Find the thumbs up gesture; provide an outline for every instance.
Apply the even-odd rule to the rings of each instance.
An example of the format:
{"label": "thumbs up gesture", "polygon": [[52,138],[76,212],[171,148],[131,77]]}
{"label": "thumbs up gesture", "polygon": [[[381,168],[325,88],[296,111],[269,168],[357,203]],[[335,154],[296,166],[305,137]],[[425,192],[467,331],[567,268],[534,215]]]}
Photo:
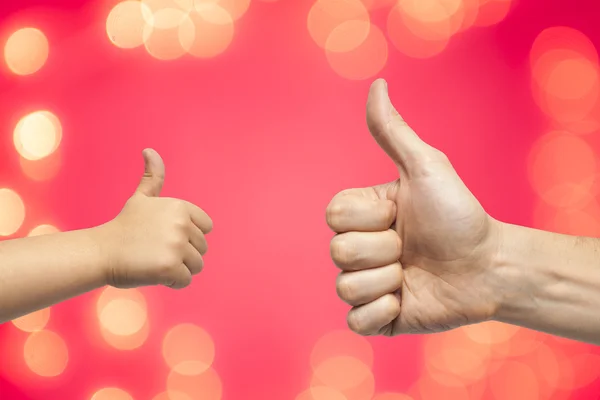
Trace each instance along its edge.
{"label": "thumbs up gesture", "polygon": [[150,285],[162,285],[177,289],[184,288],[190,284],[193,276],[202,270],[204,264],[202,256],[208,251],[205,235],[211,231],[213,224],[209,216],[197,206],[182,200],[159,197],[164,182],[165,170],[162,159],[154,150],[146,149],[143,153],[145,164],[145,173],[136,191],[116,218],[102,227],[104,237],[102,243],[110,243],[110,249],[102,249],[109,257],[106,273],[108,284],[120,288],[129,288]]}
{"label": "thumbs up gesture", "polygon": [[461,180],[445,155],[421,140],[396,111],[390,101],[385,81],[378,80],[371,86],[367,107],[367,121],[370,132],[379,145],[397,166],[400,178],[390,183],[366,188],[345,190],[335,196],[327,208],[327,223],[336,234],[331,242],[331,255],[334,262],[342,271],[337,280],[338,296],[353,307],[348,314],[349,328],[363,335],[394,335],[406,333],[427,333],[438,332],[494,318],[503,293],[499,269],[491,266],[496,263],[502,225],[489,216]]}

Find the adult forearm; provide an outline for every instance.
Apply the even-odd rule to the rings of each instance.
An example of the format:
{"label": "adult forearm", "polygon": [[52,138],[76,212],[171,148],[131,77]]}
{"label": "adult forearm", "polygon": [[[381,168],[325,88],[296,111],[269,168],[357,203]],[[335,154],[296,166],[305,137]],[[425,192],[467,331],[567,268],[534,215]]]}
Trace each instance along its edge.
{"label": "adult forearm", "polygon": [[564,235],[511,225],[503,224],[501,249],[494,268],[506,283],[506,291],[501,294],[502,301],[497,314],[497,320],[590,343],[600,344],[600,240],[596,239]]}
{"label": "adult forearm", "polygon": [[105,285],[105,264],[108,260],[101,244],[102,240],[99,228],[90,229],[5,241],[0,243],[0,323],[5,322]]}

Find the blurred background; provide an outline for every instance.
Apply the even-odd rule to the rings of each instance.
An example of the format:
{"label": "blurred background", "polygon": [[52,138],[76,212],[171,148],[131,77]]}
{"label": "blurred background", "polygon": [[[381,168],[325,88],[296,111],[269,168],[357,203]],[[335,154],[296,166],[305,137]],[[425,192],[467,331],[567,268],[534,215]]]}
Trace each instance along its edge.
{"label": "blurred background", "polygon": [[438,335],[364,339],[347,331],[345,317],[348,307],[337,299],[334,283],[337,272],[329,258],[329,233],[323,213],[332,196],[342,189],[382,183],[398,177],[393,165],[370,137],[365,125],[365,103],[369,85],[377,76],[387,78],[396,107],[423,138],[446,152],[465,181],[492,215],[500,220],[570,234],[600,236],[600,210],[597,179],[600,168],[599,2],[592,0],[228,0],[22,0],[0,2],[0,42],[3,49],[0,76],[0,235],[5,239],[90,227],[113,218],[134,190],[143,171],[142,148],[153,147],[161,153],[168,168],[164,195],[188,199],[206,210],[215,221],[204,270],[189,289],[100,290],[0,326],[0,400],[74,399],[113,400],[477,400],[600,399],[600,353],[597,348],[497,323],[472,326]]}

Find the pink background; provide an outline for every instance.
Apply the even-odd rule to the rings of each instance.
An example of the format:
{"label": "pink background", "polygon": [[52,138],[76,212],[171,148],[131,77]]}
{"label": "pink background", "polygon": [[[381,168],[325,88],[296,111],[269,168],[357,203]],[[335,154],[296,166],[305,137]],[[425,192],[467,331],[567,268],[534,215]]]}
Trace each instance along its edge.
{"label": "pink background", "polygon": [[[17,77],[3,65],[0,76],[0,187],[15,189],[25,203],[26,217],[16,236],[25,236],[34,226],[47,222],[64,231],[92,226],[114,217],[136,186],[142,172],[141,149],[151,146],[160,152],[168,168],[164,195],[188,199],[206,210],[214,220],[205,269],[188,290],[140,289],[147,302],[150,334],[142,346],[128,352],[107,346],[99,333],[96,305],[98,291],[53,307],[47,328],[64,338],[70,356],[65,371],[56,377],[41,377],[26,368],[22,349],[29,334],[8,323],[0,327],[0,399],[88,399],[102,387],[120,387],[137,400],[150,399],[167,388],[169,369],[160,351],[167,330],[180,323],[192,323],[204,329],[214,341],[215,357],[212,366],[222,382],[222,399],[293,400],[312,385],[311,353],[319,339],[333,331],[346,329],[345,315],[348,309],[336,296],[334,284],[337,271],[329,258],[330,233],[323,214],[331,197],[341,189],[371,185],[395,179],[397,171],[369,135],[365,122],[365,102],[369,85],[376,76],[388,79],[392,99],[405,118],[424,139],[446,152],[467,184],[494,217],[508,222],[572,233],[595,234],[600,227],[594,198],[585,204],[584,226],[553,224],[560,210],[542,204],[529,170],[536,141],[553,129],[551,119],[535,104],[529,58],[534,39],[546,28],[564,26],[576,29],[600,46],[600,5],[597,1],[515,0],[507,17],[496,25],[472,28],[455,36],[443,52],[427,59],[408,58],[388,40],[389,54],[383,70],[364,80],[346,80],[330,67],[324,52],[310,37],[306,20],[314,0],[252,1],[247,13],[235,23],[236,35],[223,55],[204,60],[185,56],[172,62],[153,59],[141,48],[126,51],[110,44],[104,22],[115,1],[19,0],[0,4],[0,37],[2,44],[15,29],[34,25],[45,33],[51,46],[48,61],[40,71],[28,77]],[[536,349],[493,360],[495,366],[459,389],[430,372],[429,363],[444,357],[427,351],[431,337],[366,338],[372,349],[374,388],[365,395],[346,394],[347,400],[366,400],[385,392],[408,393],[416,399],[594,399],[599,397],[600,352],[596,348],[535,334],[534,343],[542,343],[558,369],[548,372],[548,364]],[[58,172],[50,179],[36,182],[23,173],[12,139],[14,127],[22,115],[44,108],[59,116],[63,129]],[[600,156],[600,136],[594,130],[577,136]],[[385,32],[389,7],[371,12],[372,21]],[[557,166],[578,163],[578,154],[557,154]],[[508,341],[524,339],[530,333],[519,331]],[[219,400],[209,392],[198,400]],[[467,357],[457,350],[452,363]],[[574,378],[564,384],[555,383],[569,374]],[[528,373],[514,373],[517,364]],[[418,389],[421,381],[430,391]]]}

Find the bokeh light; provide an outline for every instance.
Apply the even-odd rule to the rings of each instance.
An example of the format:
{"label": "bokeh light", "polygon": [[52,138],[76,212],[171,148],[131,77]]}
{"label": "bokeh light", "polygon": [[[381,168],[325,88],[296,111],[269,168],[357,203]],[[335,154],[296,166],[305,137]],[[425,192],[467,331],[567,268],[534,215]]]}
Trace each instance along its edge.
{"label": "bokeh light", "polygon": [[146,312],[142,305],[137,302],[127,299],[116,299],[109,302],[103,309],[99,317],[101,323],[104,328],[115,335],[124,336],[128,336],[136,333],[140,331],[144,325],[146,320]]}
{"label": "bokeh light", "polygon": [[532,92],[534,99],[540,108],[547,116],[560,123],[567,129],[572,129],[576,132],[589,133],[600,125],[600,85],[598,59],[598,54],[592,42],[582,33],[574,29],[565,27],[554,27],[542,31],[536,38],[532,45],[529,58],[532,77]]}
{"label": "bokeh light", "polygon": [[402,53],[410,57],[417,58],[429,58],[435,56],[443,51],[448,45],[450,37],[443,37],[433,40],[429,40],[418,36],[406,26],[402,12],[398,5],[390,10],[387,21],[387,33],[393,46]]}
{"label": "bokeh light", "polygon": [[558,50],[574,54],[580,55],[595,63],[598,63],[598,55],[594,43],[584,34],[578,30],[570,27],[560,26],[555,26],[541,31],[537,36],[532,44],[529,57],[530,67],[533,69],[535,65],[542,56],[549,51]]}
{"label": "bokeh light", "polygon": [[383,393],[377,395],[372,399],[375,400],[414,400],[412,397],[406,394],[398,393]]}
{"label": "bokeh light", "polygon": [[311,353],[310,360],[313,370],[328,359],[341,356],[350,356],[362,362],[370,368],[373,366],[374,358],[373,350],[371,345],[365,338],[355,334],[348,330],[336,330],[323,335],[315,344]]}
{"label": "bokeh light", "polygon": [[388,8],[394,6],[397,2],[397,0],[361,0],[364,5],[368,10],[372,11],[379,10],[384,8]]}
{"label": "bokeh light", "polygon": [[351,400],[369,400],[373,397],[375,390],[375,379],[372,370],[374,354],[370,343],[363,337],[359,336],[348,330],[336,330],[323,335],[315,344],[310,356],[310,362],[313,372],[309,389],[298,395],[297,399],[306,400],[326,400],[330,399]]}
{"label": "bokeh light", "polygon": [[540,345],[544,343],[546,336],[540,332],[528,329],[520,328],[511,338],[507,343],[507,348],[503,346],[503,351],[508,351],[504,354],[506,358],[524,356],[529,355],[535,351]]}
{"label": "bokeh light", "polygon": [[[180,39],[180,27],[185,24],[191,24],[191,21],[187,13],[178,8],[166,8],[156,11],[153,15],[153,22],[146,24],[144,29],[145,47],[149,54],[156,59],[165,60],[171,60],[176,59],[182,56],[186,53],[186,49],[182,47],[182,43],[190,42],[190,38]],[[183,32],[193,32],[193,30],[188,29],[184,29]]]}
{"label": "bokeh light", "polygon": [[[335,29],[348,22],[354,22],[355,29],[350,40],[346,39],[346,51],[351,50],[361,44],[369,35],[369,31],[371,27],[369,12],[360,0],[348,0],[344,1],[334,0],[319,0],[314,3],[309,12],[307,26],[310,35],[317,45],[324,49],[327,49],[327,43]],[[338,41],[343,40],[341,37]]]}
{"label": "bokeh light", "polygon": [[110,388],[105,388],[101,389],[94,393],[90,400],[134,400],[132,396],[123,389],[112,387],[108,387]]}
{"label": "bokeh light", "polygon": [[600,237],[600,205],[594,199],[581,208],[570,208],[554,207],[541,200],[534,208],[533,223],[536,228],[558,233],[578,236],[595,237]]}
{"label": "bokeh light", "polygon": [[459,31],[464,31],[472,27],[476,22],[479,15],[480,5],[480,0],[462,0],[462,6],[461,10],[462,14],[462,24]]}
{"label": "bokeh light", "polygon": [[49,307],[44,309],[36,311],[16,319],[12,321],[13,325],[19,329],[26,332],[32,332],[39,331],[45,328],[50,318],[51,312]]}
{"label": "bokeh light", "polygon": [[[338,46],[344,40],[337,40],[336,37],[356,37],[357,33],[365,23],[363,22],[350,21],[342,24],[335,28],[329,37],[326,46],[326,51],[327,59],[330,65],[335,72],[342,77],[351,80],[362,80],[371,78],[382,71],[387,61],[388,52],[387,40],[381,30],[376,25],[371,25],[369,31],[367,38],[357,47],[349,51],[334,51],[329,49],[330,43],[337,42]],[[349,31],[354,31],[354,34],[348,34]]]}
{"label": "bokeh light", "polygon": [[194,0],[195,6],[195,10],[201,13],[211,9],[216,5],[219,8],[224,9],[231,18],[235,21],[242,17],[247,11],[251,3],[251,0]]}
{"label": "bokeh light", "polygon": [[5,61],[9,69],[14,73],[18,75],[29,75],[34,73],[41,69],[46,62],[49,54],[49,44],[47,39],[43,32],[38,29],[30,27],[26,27],[18,30],[9,37],[4,47],[4,55]]}
{"label": "bokeh light", "polygon": [[516,326],[492,321],[483,323],[469,325],[465,326],[461,329],[469,339],[477,343],[488,345],[495,345],[507,342],[516,335],[521,328]]}
{"label": "bokeh light", "polygon": [[539,398],[540,390],[540,386],[535,373],[530,367],[520,362],[514,361],[508,361],[501,365],[498,371],[497,371],[489,377],[489,385],[492,392],[496,399],[529,400]]}
{"label": "bokeh light", "polygon": [[[536,350],[534,355],[536,363],[534,363],[544,381],[553,389],[574,389],[574,378],[575,372],[569,356],[557,348],[551,348],[545,344],[541,344]],[[540,384],[542,383],[542,379],[540,379]]]}
{"label": "bokeh light", "polygon": [[[187,13],[193,10],[195,5],[195,0],[141,0],[141,3],[151,12],[148,14],[143,14],[149,24],[152,24],[152,20],[151,16],[156,13],[162,10],[167,9],[177,9],[185,13]],[[215,2],[219,0],[209,0]]]}
{"label": "bokeh light", "polygon": [[141,329],[134,334],[125,336],[123,335],[116,335],[105,328],[101,326],[101,334],[105,342],[112,347],[116,349],[125,351],[139,349],[146,341],[150,334],[150,325],[147,319]]}
{"label": "bokeh light", "polygon": [[6,188],[0,188],[0,213],[0,236],[10,236],[16,233],[23,224],[25,217],[25,206],[20,196],[13,190]]}
{"label": "bokeh light", "polygon": [[200,375],[187,375],[181,374],[174,370],[169,373],[167,380],[167,387],[169,391],[185,394],[193,399],[212,400],[221,400],[223,391],[221,379],[216,371],[212,368],[209,368]]}
{"label": "bokeh light", "polygon": [[106,32],[111,42],[116,46],[125,49],[129,49],[141,46],[147,39],[144,35],[149,33],[145,28],[147,20],[152,26],[153,22],[153,15],[151,9],[145,4],[136,0],[128,0],[116,4],[110,12],[107,18],[106,25]]}
{"label": "bokeh light", "polygon": [[48,156],[54,152],[58,147],[62,139],[62,127],[58,118],[52,113],[48,111],[36,111],[25,116],[18,122],[14,130],[13,139],[14,144],[17,151],[22,157],[28,160],[38,160]]}
{"label": "bokeh light", "polygon": [[174,327],[165,335],[162,348],[163,356],[168,366],[179,374],[188,375],[197,375],[205,371],[212,365],[215,354],[214,344],[209,334],[201,328],[192,324],[182,324]]}
{"label": "bokeh light", "polygon": [[316,366],[314,373],[316,378],[327,386],[342,390],[350,388],[364,381],[371,374],[369,367],[358,359],[348,356],[336,356],[328,359]]}
{"label": "bokeh light", "polygon": [[552,118],[563,123],[570,123],[587,119],[593,112],[598,105],[600,89],[600,83],[598,77],[598,65],[578,54],[574,54],[570,51],[554,50],[544,54],[534,66],[533,71],[534,99],[543,111]]}
{"label": "bokeh light", "polygon": [[96,308],[102,335],[106,342],[113,347],[122,350],[131,350],[137,348],[143,344],[149,335],[149,325],[147,311],[147,305],[144,296],[136,289],[121,290],[108,287],[100,295],[97,302]]}
{"label": "bokeh light", "polygon": [[568,58],[557,62],[553,69],[549,71],[544,83],[544,88],[550,95],[565,99],[577,99],[588,95],[595,87],[597,93],[598,79],[598,66],[585,58],[582,57],[578,58]]}
{"label": "bokeh light", "polygon": [[152,400],[194,400],[189,396],[184,393],[173,391],[167,391],[159,394],[155,396]]}
{"label": "bokeh light", "polygon": [[351,20],[350,21],[346,21],[337,26],[330,34],[325,44],[326,51],[337,53],[343,53],[352,51],[362,44],[368,37],[371,27],[370,21]]}
{"label": "bokeh light", "polygon": [[34,228],[29,232],[28,236],[35,236],[51,234],[60,232],[59,229],[54,226],[47,224],[41,224],[43,225],[39,225]]}
{"label": "bokeh light", "polygon": [[[347,356],[336,356],[325,360],[316,366],[313,372],[313,376],[311,380],[311,388],[328,387],[342,393],[347,400],[369,400],[373,397],[375,390],[375,378],[370,368],[363,362],[353,357]],[[312,395],[315,400],[327,400],[324,398],[317,398],[317,395],[323,392],[313,392]]]}
{"label": "bokeh light", "polygon": [[479,0],[479,8],[477,17],[474,23],[477,26],[490,26],[498,23],[504,20],[507,16],[512,7],[513,0]]}
{"label": "bokeh light", "polygon": [[399,0],[397,11],[401,14],[403,23],[417,36],[423,39],[437,41],[449,39],[462,28],[463,24],[464,11],[462,0]]}
{"label": "bokeh light", "polygon": [[573,377],[572,388],[576,390],[592,384],[600,377],[600,355],[591,352],[590,350],[586,349],[585,353],[573,354],[569,355],[569,360],[572,366],[574,373]]}
{"label": "bokeh light", "polygon": [[[316,0],[309,11],[307,26],[309,33],[314,42],[325,50],[330,65],[341,77],[352,80],[359,80],[371,78],[381,72],[387,61],[387,37],[394,47],[402,53],[413,58],[432,58],[446,49],[450,41],[455,35],[476,25],[487,26],[495,24],[503,20],[511,9],[512,2],[507,0],[346,0]],[[387,36],[382,33],[378,26],[372,23],[370,11],[389,8],[386,26]]]}
{"label": "bokeh light", "polygon": [[19,157],[19,164],[24,175],[26,175],[31,180],[39,182],[51,180],[57,176],[62,166],[62,157],[59,149],[48,156],[38,160],[28,160],[22,157]]}
{"label": "bokeh light", "polygon": [[212,5],[203,7],[193,11],[188,14],[188,19],[179,26],[179,40],[182,48],[194,57],[203,58],[212,58],[222,53],[228,48],[232,41],[234,36],[234,22],[232,17],[227,10],[218,5]]}
{"label": "bokeh light", "polygon": [[316,386],[310,388],[299,394],[296,398],[296,400],[347,400],[343,393],[335,389],[325,386]]}
{"label": "bokeh light", "polygon": [[463,386],[477,381],[484,377],[488,370],[493,358],[503,355],[495,353],[505,351],[501,349],[492,349],[488,343],[478,343],[471,340],[462,329],[457,329],[426,338],[423,347],[423,352],[425,363],[425,369],[431,378],[443,384],[450,382],[459,382]]}
{"label": "bokeh light", "polygon": [[375,392],[375,377],[370,371],[361,382],[354,382],[343,385],[346,389],[341,389],[334,386],[328,386],[326,383],[319,379],[317,375],[313,375],[311,382],[311,394],[314,400],[327,400],[327,397],[318,397],[327,395],[327,392],[319,389],[313,390],[315,388],[327,387],[334,390],[339,393],[343,394],[346,400],[371,400]]}
{"label": "bokeh light", "polygon": [[67,366],[69,358],[68,351],[65,341],[55,332],[47,330],[42,330],[30,334],[25,343],[24,348],[24,355],[25,361],[30,370],[36,374],[43,377],[54,377],[62,374]]}
{"label": "bokeh light", "polygon": [[594,186],[596,180],[598,163],[593,149],[581,137],[562,132],[551,132],[538,140],[532,148],[529,159],[529,175],[530,181],[537,194],[546,202],[557,207],[571,207],[585,204],[591,200]]}
{"label": "bokeh light", "polygon": [[422,375],[409,392],[412,397],[422,400],[438,400],[442,399],[463,400],[471,400],[471,397],[467,388],[458,381],[451,382],[449,377],[444,384],[443,384],[438,381],[433,379],[428,375]]}

